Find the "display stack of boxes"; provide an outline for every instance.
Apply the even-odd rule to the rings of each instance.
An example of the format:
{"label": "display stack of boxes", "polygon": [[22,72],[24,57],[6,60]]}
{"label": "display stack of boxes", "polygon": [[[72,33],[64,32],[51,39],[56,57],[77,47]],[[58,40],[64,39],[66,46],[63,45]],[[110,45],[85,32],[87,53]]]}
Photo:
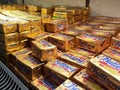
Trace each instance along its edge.
{"label": "display stack of boxes", "polygon": [[[17,11],[2,11],[0,12],[8,16],[4,16],[0,15],[5,18],[0,20],[1,25],[0,30],[1,36],[1,44],[0,53],[5,53],[5,54],[9,51],[10,55],[9,56],[9,63],[8,61],[9,66],[20,79],[32,90],[77,90],[87,90],[85,89],[92,90],[120,90],[120,78],[119,74],[120,66],[120,32],[119,34],[120,26],[120,18],[105,17],[101,16],[95,17],[90,17],[83,23],[80,19],[78,23],[73,24],[70,28],[67,20],[52,20],[49,22],[44,23],[45,28],[46,32],[41,32],[40,25],[41,27],[41,19],[36,16],[30,15],[25,12]],[[9,50],[5,47],[12,43],[15,43],[14,45],[11,45],[12,49],[15,49],[15,45],[18,39],[19,43],[27,39],[29,46],[19,45],[19,50],[13,51],[14,50]],[[21,18],[24,22],[23,27],[20,25],[22,24],[17,22],[21,20]],[[75,10],[69,9],[64,12],[73,11]],[[10,18],[10,19],[6,18],[9,16],[14,17],[14,19]],[[48,8],[43,12],[47,13]],[[2,26],[10,26],[8,27],[4,27]],[[16,31],[18,35],[18,38],[17,37]],[[30,34],[27,33],[30,31]],[[5,56],[0,56],[3,57]]]}

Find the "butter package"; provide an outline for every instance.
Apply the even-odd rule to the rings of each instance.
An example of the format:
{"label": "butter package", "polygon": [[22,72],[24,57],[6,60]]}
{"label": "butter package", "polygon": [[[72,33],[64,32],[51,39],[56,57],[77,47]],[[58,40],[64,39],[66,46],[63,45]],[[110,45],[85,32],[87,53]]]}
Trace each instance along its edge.
{"label": "butter package", "polygon": [[56,45],[57,48],[63,51],[67,51],[74,47],[75,43],[74,45],[74,37],[73,37],[66,35],[58,33],[56,34],[55,34],[49,37],[49,41],[53,44]]}
{"label": "butter package", "polygon": [[27,10],[30,11],[34,12],[37,11],[41,11],[41,7],[39,6],[31,5],[27,5]]}
{"label": "butter package", "polygon": [[120,63],[104,55],[100,55],[96,57],[90,60],[90,61],[87,68],[87,73],[94,79],[102,85],[104,86],[109,90],[119,90],[120,88],[120,71],[119,73],[120,69]]}
{"label": "butter package", "polygon": [[115,35],[116,32],[115,31],[111,31],[99,30],[101,31],[97,30],[93,30],[92,29],[91,34],[98,36],[105,37],[106,39],[106,46],[109,46],[111,42],[111,38]]}
{"label": "butter package", "polygon": [[82,69],[86,67],[88,63],[89,59],[88,57],[78,54],[71,52],[65,52],[67,53],[62,53],[64,54],[60,56],[60,60],[64,61],[74,66],[76,66],[80,69]]}
{"label": "butter package", "polygon": [[62,30],[66,30],[68,26],[68,24],[66,20],[52,20],[52,21],[45,24],[46,30],[46,31],[51,32],[58,32]]}
{"label": "butter package", "polygon": [[9,54],[10,58],[8,58],[7,62],[8,60],[8,64],[9,63],[13,65],[14,66],[16,66],[16,57],[20,55],[25,55],[33,53],[31,52],[33,51],[29,48],[25,48],[15,51],[10,52],[9,51],[10,55]]}
{"label": "butter package", "polygon": [[27,37],[32,33],[29,31],[23,31],[25,32],[21,32],[19,33],[20,39],[20,41],[27,39]]}
{"label": "butter package", "polygon": [[[7,29],[11,28],[9,29],[13,29],[12,31],[10,30],[12,34],[13,31],[14,33],[16,28],[15,26],[14,28],[12,24],[18,25],[17,26],[17,31],[16,32],[20,32],[28,30],[26,31],[30,31],[31,26],[30,28],[30,22],[28,21],[17,18],[6,16],[2,14],[0,14],[1,18],[0,19],[4,21],[0,22],[1,23],[4,25],[4,27],[6,26],[3,24],[6,24],[8,26],[5,27],[10,27],[8,28],[4,28]],[[11,24],[9,26],[7,24]]]}
{"label": "butter package", "polygon": [[28,46],[30,46],[29,43],[28,39],[27,39],[20,41],[20,49],[24,48]]}
{"label": "butter package", "polygon": [[75,74],[78,69],[77,67],[70,65],[57,59],[51,62],[49,62],[45,65],[44,70],[45,76],[50,78],[50,79],[55,81],[56,83],[60,84],[64,82],[67,78],[69,78]]}
{"label": "butter package", "polygon": [[21,11],[5,11],[7,12],[2,11],[2,13],[8,16],[18,18],[24,20],[26,20],[30,22],[31,29],[36,28],[38,28],[39,29],[41,25],[41,17],[33,15],[27,14]]}
{"label": "butter package", "polygon": [[49,42],[45,40],[35,40],[37,41],[32,41],[32,45],[31,45],[33,52],[35,55],[36,56],[42,61],[50,61],[56,59],[58,55],[57,52],[57,47]]}
{"label": "butter package", "polygon": [[54,7],[42,7],[41,10],[41,15],[52,15],[54,9],[52,8]]}
{"label": "butter package", "polygon": [[58,11],[54,11],[53,14],[53,18],[56,19],[65,19],[65,20],[72,16],[74,15],[70,12],[68,11],[60,11],[62,12]]}
{"label": "butter package", "polygon": [[119,27],[118,26],[108,25],[102,25],[104,26],[99,26],[100,29],[103,29],[111,31],[111,30],[118,31],[119,31]]}
{"label": "butter package", "polygon": [[92,58],[98,55],[96,54],[98,53],[94,53],[90,51],[84,49],[78,48],[74,48],[69,51],[72,52],[73,52],[87,57]]}
{"label": "butter package", "polygon": [[120,62],[120,51],[114,48],[109,47],[108,49],[103,52],[103,54],[111,58],[112,58],[117,61]]}
{"label": "butter package", "polygon": [[92,26],[88,25],[78,25],[74,27],[79,30],[86,30],[84,31],[92,30],[94,28]]}
{"label": "butter package", "polygon": [[80,31],[78,30],[69,29],[65,31],[61,31],[60,33],[67,35],[76,37],[77,36],[80,34]]}
{"label": "butter package", "polygon": [[2,33],[2,32],[6,34],[14,33],[17,32],[17,25],[14,23],[13,23],[6,21],[0,20],[0,33]]}
{"label": "butter package", "polygon": [[16,62],[16,66],[19,72],[20,72],[27,78],[31,80],[35,80],[34,79],[39,77],[42,73],[42,67],[44,63],[42,63],[37,59],[31,55],[19,55],[15,58],[17,59]]}
{"label": "butter package", "polygon": [[83,69],[83,70],[77,73],[73,78],[76,83],[77,81],[77,83],[82,85],[89,90],[106,90],[100,85],[98,84],[100,83],[98,83],[93,79],[86,73],[86,69]]}
{"label": "butter package", "polygon": [[30,86],[31,90],[56,90],[54,89],[58,86],[52,83],[47,79],[43,77],[44,78],[40,78],[35,80],[30,83]]}
{"label": "butter package", "polygon": [[48,37],[52,35],[52,33],[44,32],[40,34],[32,34],[28,35],[28,38],[31,40],[37,40],[44,39],[48,39]]}
{"label": "butter package", "polygon": [[41,16],[42,18],[42,24],[48,23],[52,20],[52,16],[50,15],[43,15]]}
{"label": "butter package", "polygon": [[77,36],[76,43],[79,48],[82,48],[87,50],[90,51],[97,53],[101,52],[102,51],[106,48],[105,43],[106,45],[106,39],[103,37],[96,36],[88,33],[84,34],[83,34],[79,36]]}
{"label": "butter package", "polygon": [[59,86],[54,90],[87,90],[82,87],[78,85],[71,81],[71,80],[68,79]]}
{"label": "butter package", "polygon": [[19,42],[7,44],[8,45],[4,44],[6,43],[0,42],[0,47],[1,45],[0,49],[4,51],[15,51],[20,49]]}
{"label": "butter package", "polygon": [[9,44],[19,42],[19,37],[18,33],[5,34],[1,33],[0,34],[0,41],[6,43],[4,44]]}
{"label": "butter package", "polygon": [[31,29],[31,34],[38,34],[42,33],[42,27],[39,28],[41,29],[35,28]]}
{"label": "butter package", "polygon": [[29,21],[23,20],[18,20],[20,21],[16,21],[18,30],[19,32],[30,31],[31,28],[30,23]]}
{"label": "butter package", "polygon": [[112,37],[112,41],[110,46],[120,51],[120,39],[117,37]]}

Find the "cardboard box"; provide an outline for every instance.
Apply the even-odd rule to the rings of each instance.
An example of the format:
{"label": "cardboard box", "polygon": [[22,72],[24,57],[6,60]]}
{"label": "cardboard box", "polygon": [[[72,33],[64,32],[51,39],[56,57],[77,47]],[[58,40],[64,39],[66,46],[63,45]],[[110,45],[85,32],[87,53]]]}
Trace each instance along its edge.
{"label": "cardboard box", "polygon": [[78,68],[75,67],[66,63],[56,59],[57,60],[51,61],[53,62],[48,62],[44,67],[45,78],[46,77],[48,77],[55,81],[56,83],[60,84],[64,82],[67,78],[69,78],[75,74],[78,69]]}
{"label": "cardboard box", "polygon": [[53,44],[56,45],[57,48],[63,51],[67,51],[74,47],[74,38],[70,36],[62,34],[55,34],[49,37],[49,41]]}
{"label": "cardboard box", "polygon": [[54,90],[86,90],[84,88],[78,85],[71,81],[71,80],[68,79],[59,86]]}
{"label": "cardboard box", "polygon": [[108,49],[103,52],[103,54],[111,58],[112,58],[117,61],[120,62],[120,51],[114,48],[109,47]]}
{"label": "cardboard box", "polygon": [[41,15],[52,15],[54,9],[52,8],[54,7],[42,7],[41,10]]}
{"label": "cardboard box", "polygon": [[84,49],[78,48],[74,48],[69,51],[75,53],[91,58],[95,58],[93,57],[97,56],[97,53],[94,53],[90,51]]}
{"label": "cardboard box", "polygon": [[100,55],[92,59],[91,60],[88,65],[87,69],[87,73],[94,79],[102,85],[104,86],[109,90],[116,90],[120,88],[120,77],[119,73],[120,67],[119,69],[120,63],[104,55]]}
{"label": "cardboard box", "polygon": [[58,32],[62,30],[66,30],[68,26],[68,24],[66,20],[53,20],[50,22],[45,24],[46,30],[46,31],[51,32]]}
{"label": "cardboard box", "polygon": [[40,78],[35,80],[30,83],[30,86],[31,90],[54,90],[57,86],[49,81],[49,80],[43,77],[44,78]]}
{"label": "cardboard box", "polygon": [[19,37],[18,33],[14,33],[8,34],[0,33],[0,41],[5,43],[6,45],[9,44],[19,42]]}
{"label": "cardboard box", "polygon": [[83,49],[97,53],[101,52],[102,51],[106,48],[105,43],[106,45],[106,39],[103,37],[96,36],[88,33],[84,34],[83,34],[79,36],[77,36],[76,43],[79,48],[83,48]]}
{"label": "cardboard box", "polygon": [[83,70],[79,72],[73,77],[73,81],[77,83],[78,85],[82,85],[83,86],[89,90],[105,90],[105,88],[104,88],[98,83],[93,79],[86,73],[86,69],[83,69]]}
{"label": "cardboard box", "polygon": [[17,25],[14,23],[10,23],[12,22],[0,20],[0,33],[3,33],[8,34],[17,32]]}
{"label": "cardboard box", "polygon": [[16,62],[17,66],[16,66],[19,72],[20,72],[27,78],[31,80],[35,80],[34,79],[39,77],[42,73],[42,67],[44,63],[42,63],[37,59],[31,55],[20,55],[15,58],[17,59]]}
{"label": "cardboard box", "polygon": [[57,58],[58,54],[57,53],[57,47],[49,42],[45,40],[35,40],[37,41],[32,41],[32,45],[31,45],[33,52],[35,55],[36,56],[42,61],[51,61]]}
{"label": "cardboard box", "polygon": [[88,57],[78,54],[71,52],[65,52],[67,53],[63,53],[60,57],[60,61],[61,60],[74,66],[79,67],[77,68],[82,69],[86,67],[88,63],[89,59]]}

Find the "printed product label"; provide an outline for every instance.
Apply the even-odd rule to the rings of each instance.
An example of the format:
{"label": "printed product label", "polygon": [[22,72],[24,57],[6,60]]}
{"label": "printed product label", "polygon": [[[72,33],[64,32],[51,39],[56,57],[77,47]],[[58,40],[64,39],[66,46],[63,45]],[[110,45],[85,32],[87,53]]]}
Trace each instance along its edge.
{"label": "printed product label", "polygon": [[[39,80],[38,79],[38,84],[36,84],[42,88],[42,89],[49,90],[54,90],[55,88],[55,86],[48,81],[48,80],[44,78],[45,79]],[[45,87],[48,89],[43,88]],[[44,86],[44,87],[43,87],[43,86]]]}
{"label": "printed product label", "polygon": [[76,69],[69,65],[69,64],[62,62],[58,60],[56,60],[55,63],[56,65],[62,68],[64,68],[65,71],[70,72],[74,72]]}
{"label": "printed product label", "polygon": [[72,60],[76,61],[77,63],[82,64],[86,61],[86,58],[81,56],[79,56],[79,57],[74,55],[71,53],[69,54],[63,54],[63,56],[67,57]]}
{"label": "printed product label", "polygon": [[64,90],[68,89],[66,90],[80,90],[80,88],[78,88],[78,85],[74,83],[69,80],[65,81],[62,85],[67,89],[64,89]]}
{"label": "printed product label", "polygon": [[93,65],[89,65],[88,68],[89,72],[93,74],[91,75],[96,75],[99,80],[99,82],[102,82],[100,83],[105,82],[103,84],[108,87],[113,89],[114,90],[119,90],[120,89],[120,85],[118,81],[118,84],[114,83],[111,79],[113,78],[111,78],[103,72],[98,68],[97,67]]}

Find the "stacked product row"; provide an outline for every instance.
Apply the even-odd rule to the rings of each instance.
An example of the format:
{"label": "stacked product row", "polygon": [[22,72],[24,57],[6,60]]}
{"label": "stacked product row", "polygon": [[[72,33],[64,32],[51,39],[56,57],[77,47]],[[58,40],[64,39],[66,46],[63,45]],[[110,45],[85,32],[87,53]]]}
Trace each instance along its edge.
{"label": "stacked product row", "polygon": [[74,24],[68,28],[68,22],[65,20],[53,20],[49,23],[45,23],[45,27],[48,32],[44,32],[39,34],[35,34],[33,33],[27,36],[30,46],[19,50],[17,51],[10,52],[9,58],[9,65],[20,78],[30,89],[35,90],[41,90],[39,89],[46,90],[74,90],[72,89],[83,90],[87,89],[94,90],[119,90],[120,86],[119,71],[120,61],[119,63],[120,53],[120,47],[119,45],[120,41],[119,37],[120,37],[119,33],[120,27],[120,18],[104,17],[98,16],[100,17],[92,17],[87,20],[87,21],[82,23],[80,22]]}

